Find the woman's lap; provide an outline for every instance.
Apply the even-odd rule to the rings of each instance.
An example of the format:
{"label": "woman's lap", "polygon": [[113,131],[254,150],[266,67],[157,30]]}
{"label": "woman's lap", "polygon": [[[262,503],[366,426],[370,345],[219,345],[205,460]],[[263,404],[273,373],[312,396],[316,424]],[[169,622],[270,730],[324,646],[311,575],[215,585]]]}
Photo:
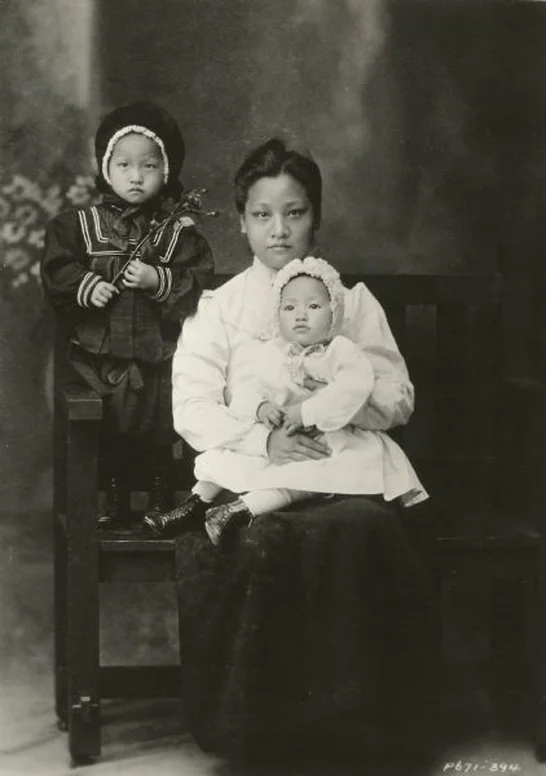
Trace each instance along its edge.
{"label": "woman's lap", "polygon": [[289,510],[256,518],[251,526],[241,532],[233,549],[221,555],[203,534],[187,534],[178,540],[177,563],[181,658],[186,702],[191,728],[200,744],[225,755],[246,749],[263,736],[273,740],[308,723],[358,708],[369,720],[383,712],[383,704],[394,684],[408,683],[408,694],[421,684],[431,658],[429,632],[431,618],[429,581],[411,548],[394,509],[372,498],[353,497],[296,504]]}

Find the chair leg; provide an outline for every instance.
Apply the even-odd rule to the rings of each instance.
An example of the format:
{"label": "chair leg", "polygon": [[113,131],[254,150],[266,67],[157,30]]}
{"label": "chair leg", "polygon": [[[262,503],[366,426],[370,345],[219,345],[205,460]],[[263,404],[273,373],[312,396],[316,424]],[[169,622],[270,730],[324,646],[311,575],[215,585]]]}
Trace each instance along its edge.
{"label": "chair leg", "polygon": [[535,732],[534,740],[536,757],[539,762],[546,762],[546,612],[544,608],[546,604],[546,549],[544,539],[542,539],[539,558],[539,572],[536,613],[536,629],[535,674],[537,687],[536,698],[536,709]]}
{"label": "chair leg", "polygon": [[63,528],[60,524],[59,517],[55,515],[54,536],[54,673],[55,695],[55,706],[58,728],[64,731],[68,730],[68,677],[67,654],[67,562],[66,539]]}
{"label": "chair leg", "polygon": [[67,439],[67,531],[68,541],[67,596],[68,627],[67,632],[69,709],[68,718],[69,749],[74,763],[89,762],[99,756],[101,749],[100,732],[99,643],[98,541],[96,533],[98,423],[86,421],[76,421],[68,424]]}
{"label": "chair leg", "polygon": [[66,459],[67,415],[61,411],[60,407],[55,407],[55,416],[53,442],[54,453],[53,510],[54,593],[54,672],[55,706],[58,728],[65,731],[68,727],[68,691],[67,658],[67,538],[63,522],[66,518],[66,488],[67,464]]}

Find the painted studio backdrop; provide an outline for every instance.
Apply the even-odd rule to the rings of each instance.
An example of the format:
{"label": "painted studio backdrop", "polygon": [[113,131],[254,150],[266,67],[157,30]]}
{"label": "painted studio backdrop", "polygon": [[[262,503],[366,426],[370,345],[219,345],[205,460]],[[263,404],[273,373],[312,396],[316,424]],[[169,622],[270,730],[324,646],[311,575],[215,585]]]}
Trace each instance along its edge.
{"label": "painted studio backdrop", "polygon": [[[242,157],[253,145],[276,133],[311,151],[325,172],[325,203],[321,242],[325,256],[344,270],[403,272],[485,272],[495,269],[500,255],[524,295],[540,281],[544,238],[546,158],[546,4],[527,2],[447,2],[443,0],[281,0],[275,3],[252,0],[76,0],[0,0],[0,110],[0,487],[3,509],[46,508],[50,494],[50,411],[48,391],[52,319],[42,300],[36,271],[45,221],[67,203],[85,201],[92,178],[90,147],[97,119],[114,105],[134,99],[153,99],[176,114],[188,142],[184,182],[208,188],[207,204],[222,211],[221,218],[203,224],[221,271],[238,270],[248,260],[232,205],[231,178]],[[514,354],[514,369],[532,355],[531,335]]]}

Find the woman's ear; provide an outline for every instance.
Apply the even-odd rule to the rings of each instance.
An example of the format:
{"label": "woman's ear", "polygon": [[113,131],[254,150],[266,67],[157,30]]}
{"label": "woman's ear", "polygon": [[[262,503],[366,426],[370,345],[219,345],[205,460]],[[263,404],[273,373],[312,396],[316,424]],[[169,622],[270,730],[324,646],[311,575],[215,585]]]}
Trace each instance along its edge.
{"label": "woman's ear", "polygon": [[241,233],[243,234],[247,234],[246,224],[245,223],[244,216],[241,215],[240,218]]}

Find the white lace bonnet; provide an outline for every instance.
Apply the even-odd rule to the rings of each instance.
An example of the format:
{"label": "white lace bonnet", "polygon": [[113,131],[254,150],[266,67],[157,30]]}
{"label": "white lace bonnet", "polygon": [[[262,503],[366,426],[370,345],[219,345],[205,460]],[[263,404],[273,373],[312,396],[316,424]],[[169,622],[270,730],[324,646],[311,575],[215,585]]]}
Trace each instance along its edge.
{"label": "white lace bonnet", "polygon": [[274,335],[279,336],[279,321],[278,316],[282,291],[289,281],[299,276],[306,275],[320,280],[326,288],[330,298],[330,304],[332,319],[329,335],[331,337],[338,333],[342,325],[344,314],[344,288],[339,274],[335,268],[323,259],[308,255],[305,259],[294,259],[277,272],[272,288],[272,318]]}

